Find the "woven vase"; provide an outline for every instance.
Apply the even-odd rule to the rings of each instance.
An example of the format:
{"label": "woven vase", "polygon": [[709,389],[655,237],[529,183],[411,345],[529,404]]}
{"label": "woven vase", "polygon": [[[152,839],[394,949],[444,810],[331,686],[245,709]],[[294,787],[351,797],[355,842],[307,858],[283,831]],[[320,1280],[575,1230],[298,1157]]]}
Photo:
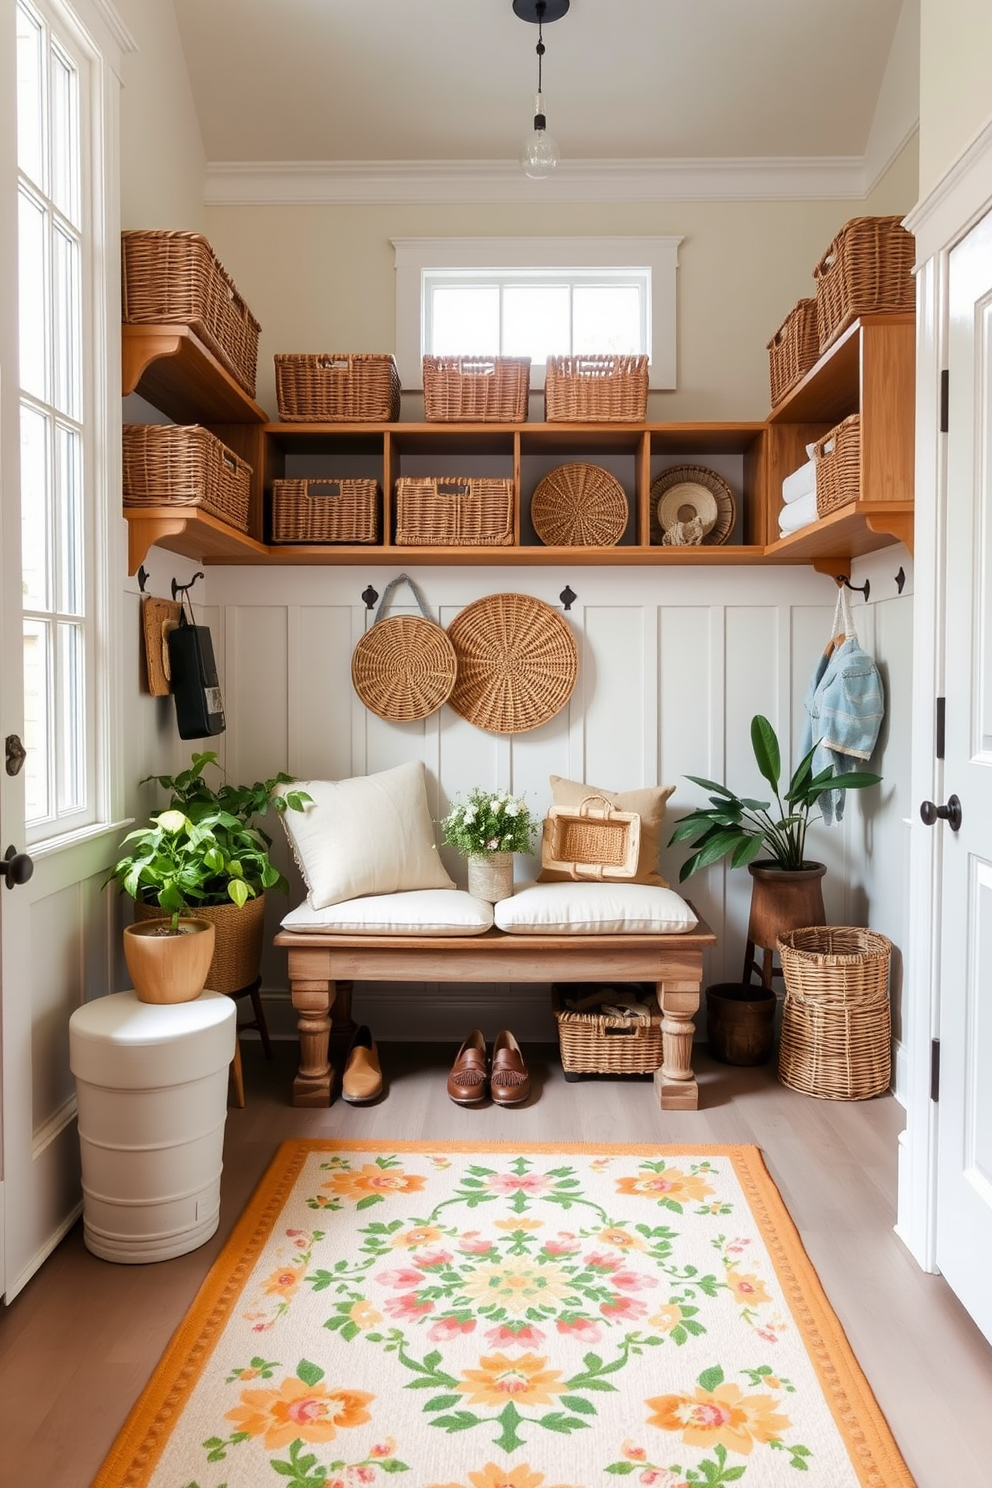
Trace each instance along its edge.
{"label": "woven vase", "polygon": [[475,897],[494,903],[513,896],[513,854],[509,852],[496,852],[489,855],[469,855],[468,860],[468,892]]}

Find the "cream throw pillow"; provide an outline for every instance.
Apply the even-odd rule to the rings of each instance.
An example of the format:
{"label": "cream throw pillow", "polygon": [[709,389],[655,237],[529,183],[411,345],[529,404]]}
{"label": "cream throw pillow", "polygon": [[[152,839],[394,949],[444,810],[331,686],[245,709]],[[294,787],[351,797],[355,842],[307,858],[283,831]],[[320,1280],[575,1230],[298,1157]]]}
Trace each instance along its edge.
{"label": "cream throw pillow", "polygon": [[[674,791],[674,786],[650,787],[617,792],[551,775],[550,780],[554,805],[576,810],[588,796],[602,796],[619,812],[636,812],[640,817],[640,842],[637,867],[633,877],[622,882],[647,884],[667,888],[668,883],[658,870],[661,836],[667,800]],[[537,880],[542,883],[570,881],[570,875],[556,870],[542,869]]]}
{"label": "cream throw pillow", "polygon": [[301,812],[285,811],[281,818],[308,889],[308,901],[315,910],[361,896],[454,887],[437,851],[426,791],[425,766],[418,760],[376,774],[337,781],[295,781],[292,788],[307,790],[313,800]]}
{"label": "cream throw pillow", "polygon": [[504,932],[521,935],[558,934],[592,935],[599,934],[680,934],[692,930],[698,921],[690,906],[671,889],[629,882],[594,883],[568,881],[554,884],[520,885],[512,897],[494,905],[495,924]]}

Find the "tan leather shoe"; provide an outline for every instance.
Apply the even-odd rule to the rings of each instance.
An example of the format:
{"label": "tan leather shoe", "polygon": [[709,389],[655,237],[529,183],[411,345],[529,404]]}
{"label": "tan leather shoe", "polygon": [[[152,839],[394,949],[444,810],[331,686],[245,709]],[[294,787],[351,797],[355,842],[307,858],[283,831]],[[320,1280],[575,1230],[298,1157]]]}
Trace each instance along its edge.
{"label": "tan leather shoe", "polygon": [[342,1100],[354,1104],[364,1104],[374,1101],[381,1094],[383,1085],[377,1049],[368,1027],[363,1025],[356,1030],[348,1050],[342,1080]]}
{"label": "tan leather shoe", "polygon": [[505,1106],[519,1104],[527,1100],[530,1093],[530,1078],[518,1043],[510,1031],[504,1029],[497,1036],[493,1049],[490,1079],[490,1092],[494,1103]]}
{"label": "tan leather shoe", "polygon": [[486,1045],[482,1031],[476,1028],[471,1031],[461,1046],[449,1073],[446,1086],[449,1097],[456,1103],[463,1106],[474,1106],[483,1103],[488,1093]]}

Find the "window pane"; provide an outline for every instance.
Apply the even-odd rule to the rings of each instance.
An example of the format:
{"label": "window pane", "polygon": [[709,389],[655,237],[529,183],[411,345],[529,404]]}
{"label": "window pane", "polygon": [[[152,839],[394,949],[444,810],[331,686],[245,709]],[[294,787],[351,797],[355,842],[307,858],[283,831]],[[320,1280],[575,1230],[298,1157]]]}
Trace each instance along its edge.
{"label": "window pane", "polygon": [[18,120],[17,143],[18,165],[35,184],[43,186],[44,135],[43,130],[43,33],[38,20],[18,5],[17,16],[17,116]]}
{"label": "window pane", "polygon": [[56,478],[55,499],[56,527],[59,535],[57,608],[64,614],[82,615],[83,611],[82,565],[83,561],[82,532],[81,445],[79,433],[63,426],[57,426],[55,440]]}
{"label": "window pane", "polygon": [[529,356],[535,363],[544,363],[547,356],[568,354],[572,348],[569,330],[569,287],[565,285],[507,285],[504,290],[503,354],[510,356]]}
{"label": "window pane", "polygon": [[577,285],[574,290],[573,327],[574,349],[580,353],[600,354],[604,353],[635,354],[641,350],[642,337],[640,307],[640,292],[636,286],[585,286]]}
{"label": "window pane", "polygon": [[435,355],[496,355],[500,349],[499,322],[499,289],[493,285],[452,285],[435,288],[432,295],[431,353]]}
{"label": "window pane", "polygon": [[46,396],[46,374],[45,267],[45,213],[39,203],[22,193],[19,198],[19,315],[20,383],[22,388],[43,401]]}
{"label": "window pane", "polygon": [[49,488],[48,421],[44,415],[28,407],[21,407],[21,482],[23,602],[26,609],[35,610],[49,608],[50,537],[48,492]]}
{"label": "window pane", "polygon": [[82,627],[77,624],[59,623],[58,630],[60,692],[59,708],[60,732],[56,754],[58,770],[58,811],[63,812],[78,808],[84,804],[85,759],[82,722],[84,715],[83,678],[84,651]]}
{"label": "window pane", "polygon": [[56,48],[52,54],[51,77],[51,158],[52,176],[51,195],[54,202],[70,221],[79,227],[79,202],[78,99],[75,70],[63,54]]}
{"label": "window pane", "polygon": [[79,353],[80,348],[79,252],[77,243],[57,229],[53,235],[53,298],[55,353],[53,402],[59,410],[76,419],[81,418]]}
{"label": "window pane", "polygon": [[25,619],[24,626],[24,744],[27,752],[24,770],[26,820],[30,823],[52,816],[49,794],[49,695],[51,668],[49,651],[50,629],[45,622]]}

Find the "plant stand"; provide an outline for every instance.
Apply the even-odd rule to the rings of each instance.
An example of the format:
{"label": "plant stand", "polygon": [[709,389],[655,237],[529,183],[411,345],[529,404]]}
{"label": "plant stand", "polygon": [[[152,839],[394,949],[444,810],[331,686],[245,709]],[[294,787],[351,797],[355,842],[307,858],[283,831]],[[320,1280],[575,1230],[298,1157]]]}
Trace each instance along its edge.
{"label": "plant stand", "polygon": [[[779,936],[795,929],[824,924],[825,914],[822,893],[822,880],[826,872],[825,864],[812,863],[800,870],[782,870],[761,861],[748,865],[753,883],[742,979],[742,983],[750,982],[755,972],[760,970],[761,985],[770,990],[775,975],[782,976],[781,970],[773,965],[773,958]],[[756,952],[759,947],[763,952],[760,969]]]}

